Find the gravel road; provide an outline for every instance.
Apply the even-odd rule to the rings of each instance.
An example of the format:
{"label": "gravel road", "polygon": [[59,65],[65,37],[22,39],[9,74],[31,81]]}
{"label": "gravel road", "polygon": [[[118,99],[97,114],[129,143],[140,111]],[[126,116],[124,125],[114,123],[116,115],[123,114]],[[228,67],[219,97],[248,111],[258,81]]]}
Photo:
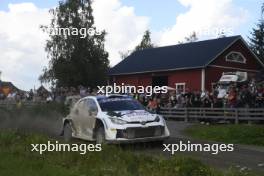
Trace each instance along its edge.
{"label": "gravel road", "polygon": [[[227,169],[231,167],[236,167],[242,171],[253,170],[264,174],[264,147],[256,147],[239,145],[235,145],[233,152],[221,152],[216,155],[214,155],[208,152],[176,152],[175,155],[181,155],[195,158],[200,160],[206,164],[218,168],[223,169]],[[21,119],[6,120],[0,119],[0,129],[12,128],[15,129],[24,129],[36,132],[44,133],[50,136],[57,138],[59,133],[61,129],[61,121],[59,117],[55,116],[56,117],[42,118],[44,117],[33,118],[25,117]],[[170,138],[163,143],[168,144],[177,144],[181,141],[186,144],[189,140],[193,144],[206,144],[204,143],[213,144],[218,142],[211,142],[199,140],[192,139],[188,137],[183,134],[183,130],[189,127],[194,124],[189,123],[173,121],[166,121],[171,134]],[[163,155],[167,157],[172,157],[171,153],[167,152],[163,152],[164,146],[152,146],[135,148],[135,152],[152,154]]]}

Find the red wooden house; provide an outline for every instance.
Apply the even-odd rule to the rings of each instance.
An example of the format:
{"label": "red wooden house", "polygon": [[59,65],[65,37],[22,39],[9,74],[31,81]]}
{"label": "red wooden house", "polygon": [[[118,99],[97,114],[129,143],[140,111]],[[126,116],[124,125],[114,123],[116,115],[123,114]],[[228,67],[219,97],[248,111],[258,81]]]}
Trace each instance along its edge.
{"label": "red wooden house", "polygon": [[11,93],[15,91],[22,91],[20,90],[15,86],[14,86],[12,82],[4,82],[0,80],[0,94],[4,94],[6,96],[10,93]]}
{"label": "red wooden house", "polygon": [[140,86],[141,85],[146,86],[150,85],[157,86],[169,86],[178,89],[185,89],[187,88],[192,91],[199,90],[211,90],[213,84],[219,80],[223,72],[232,72],[239,71],[248,72],[249,75],[253,75],[259,72],[263,68],[263,64],[259,59],[249,48],[247,44],[241,36],[233,36],[231,37],[227,37],[203,41],[189,43],[170,46],[147,49],[135,52],[129,56],[112,68],[109,71],[110,82],[119,84],[124,83],[130,85]]}

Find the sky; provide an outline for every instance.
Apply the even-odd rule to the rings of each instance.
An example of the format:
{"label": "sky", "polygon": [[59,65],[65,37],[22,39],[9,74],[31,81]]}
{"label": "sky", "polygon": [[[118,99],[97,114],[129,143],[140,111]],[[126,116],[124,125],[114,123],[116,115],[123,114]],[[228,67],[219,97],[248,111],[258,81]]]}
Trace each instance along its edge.
{"label": "sky", "polygon": [[[226,36],[237,35],[241,35],[247,40],[251,30],[260,18],[260,14],[261,0],[169,0],[93,0],[93,14],[95,18],[96,27],[107,31],[105,47],[109,54],[110,65],[113,66],[121,61],[120,52],[125,52],[134,48],[140,41],[144,32],[148,29],[151,31],[151,37],[156,46],[161,46],[178,44],[179,41],[183,41],[185,37],[190,35],[194,30],[197,34],[200,41],[217,37],[220,31],[225,31]],[[0,71],[2,72],[1,79],[4,81],[11,81],[19,88],[25,90],[36,88],[40,85],[38,78],[41,73],[43,68],[48,65],[48,59],[44,47],[48,36],[41,31],[39,25],[48,25],[51,19],[48,10],[57,6],[59,0],[0,0]]]}

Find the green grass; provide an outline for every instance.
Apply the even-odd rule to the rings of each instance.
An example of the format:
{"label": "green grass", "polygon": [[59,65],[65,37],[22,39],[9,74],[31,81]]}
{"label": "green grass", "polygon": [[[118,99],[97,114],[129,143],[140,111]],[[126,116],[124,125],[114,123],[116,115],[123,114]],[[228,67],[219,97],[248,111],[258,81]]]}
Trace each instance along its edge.
{"label": "green grass", "polygon": [[229,143],[238,144],[255,145],[260,146],[264,146],[264,125],[208,125],[210,126],[204,125],[195,125],[185,130],[185,133],[190,136],[194,138],[199,139],[215,141]]}
{"label": "green grass", "polygon": [[55,114],[59,114],[62,116],[64,116],[68,114],[69,113],[69,109],[63,104],[54,102],[52,103],[46,103],[37,105],[27,106],[22,104],[20,107],[13,105],[15,106],[4,107],[0,107],[0,112],[2,115],[3,116],[11,117],[16,116],[26,115],[31,116],[49,116]]}
{"label": "green grass", "polygon": [[41,143],[45,143],[49,140],[54,142],[55,141],[44,136],[33,134],[28,134],[11,131],[0,131],[0,176],[37,176],[100,176],[151,176],[213,176],[242,176],[249,175],[233,171],[229,171],[224,174],[209,167],[196,160],[188,158],[174,156],[169,159],[161,156],[151,156],[135,154],[128,150],[122,149],[116,146],[103,146],[103,151],[99,152],[89,152],[85,155],[81,155],[76,152],[47,152],[41,155],[36,152],[31,152],[31,144]]}

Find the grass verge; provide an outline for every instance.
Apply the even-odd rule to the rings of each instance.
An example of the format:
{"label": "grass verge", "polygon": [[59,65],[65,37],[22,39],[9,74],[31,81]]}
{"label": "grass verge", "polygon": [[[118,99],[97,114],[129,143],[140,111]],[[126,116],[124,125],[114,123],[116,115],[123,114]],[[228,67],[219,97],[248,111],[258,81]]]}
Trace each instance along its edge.
{"label": "grass verge", "polygon": [[224,174],[209,167],[196,160],[188,158],[175,156],[169,159],[161,157],[156,157],[144,155],[136,155],[129,151],[125,151],[116,146],[104,146],[102,152],[90,152],[85,155],[81,155],[76,152],[46,152],[42,155],[35,152],[31,152],[31,144],[38,144],[47,143],[48,140],[55,142],[45,136],[33,134],[27,134],[19,132],[9,131],[0,131],[0,175],[29,176],[54,176],[103,176],[107,175],[120,176],[177,176],[241,176],[250,175],[231,170],[225,173]]}
{"label": "grass verge", "polygon": [[204,125],[195,125],[188,128],[185,131],[186,134],[196,139],[199,139],[208,140],[221,142],[239,144],[244,144],[249,145],[264,146],[264,125],[248,125],[242,124],[244,125],[208,125],[210,126]]}

